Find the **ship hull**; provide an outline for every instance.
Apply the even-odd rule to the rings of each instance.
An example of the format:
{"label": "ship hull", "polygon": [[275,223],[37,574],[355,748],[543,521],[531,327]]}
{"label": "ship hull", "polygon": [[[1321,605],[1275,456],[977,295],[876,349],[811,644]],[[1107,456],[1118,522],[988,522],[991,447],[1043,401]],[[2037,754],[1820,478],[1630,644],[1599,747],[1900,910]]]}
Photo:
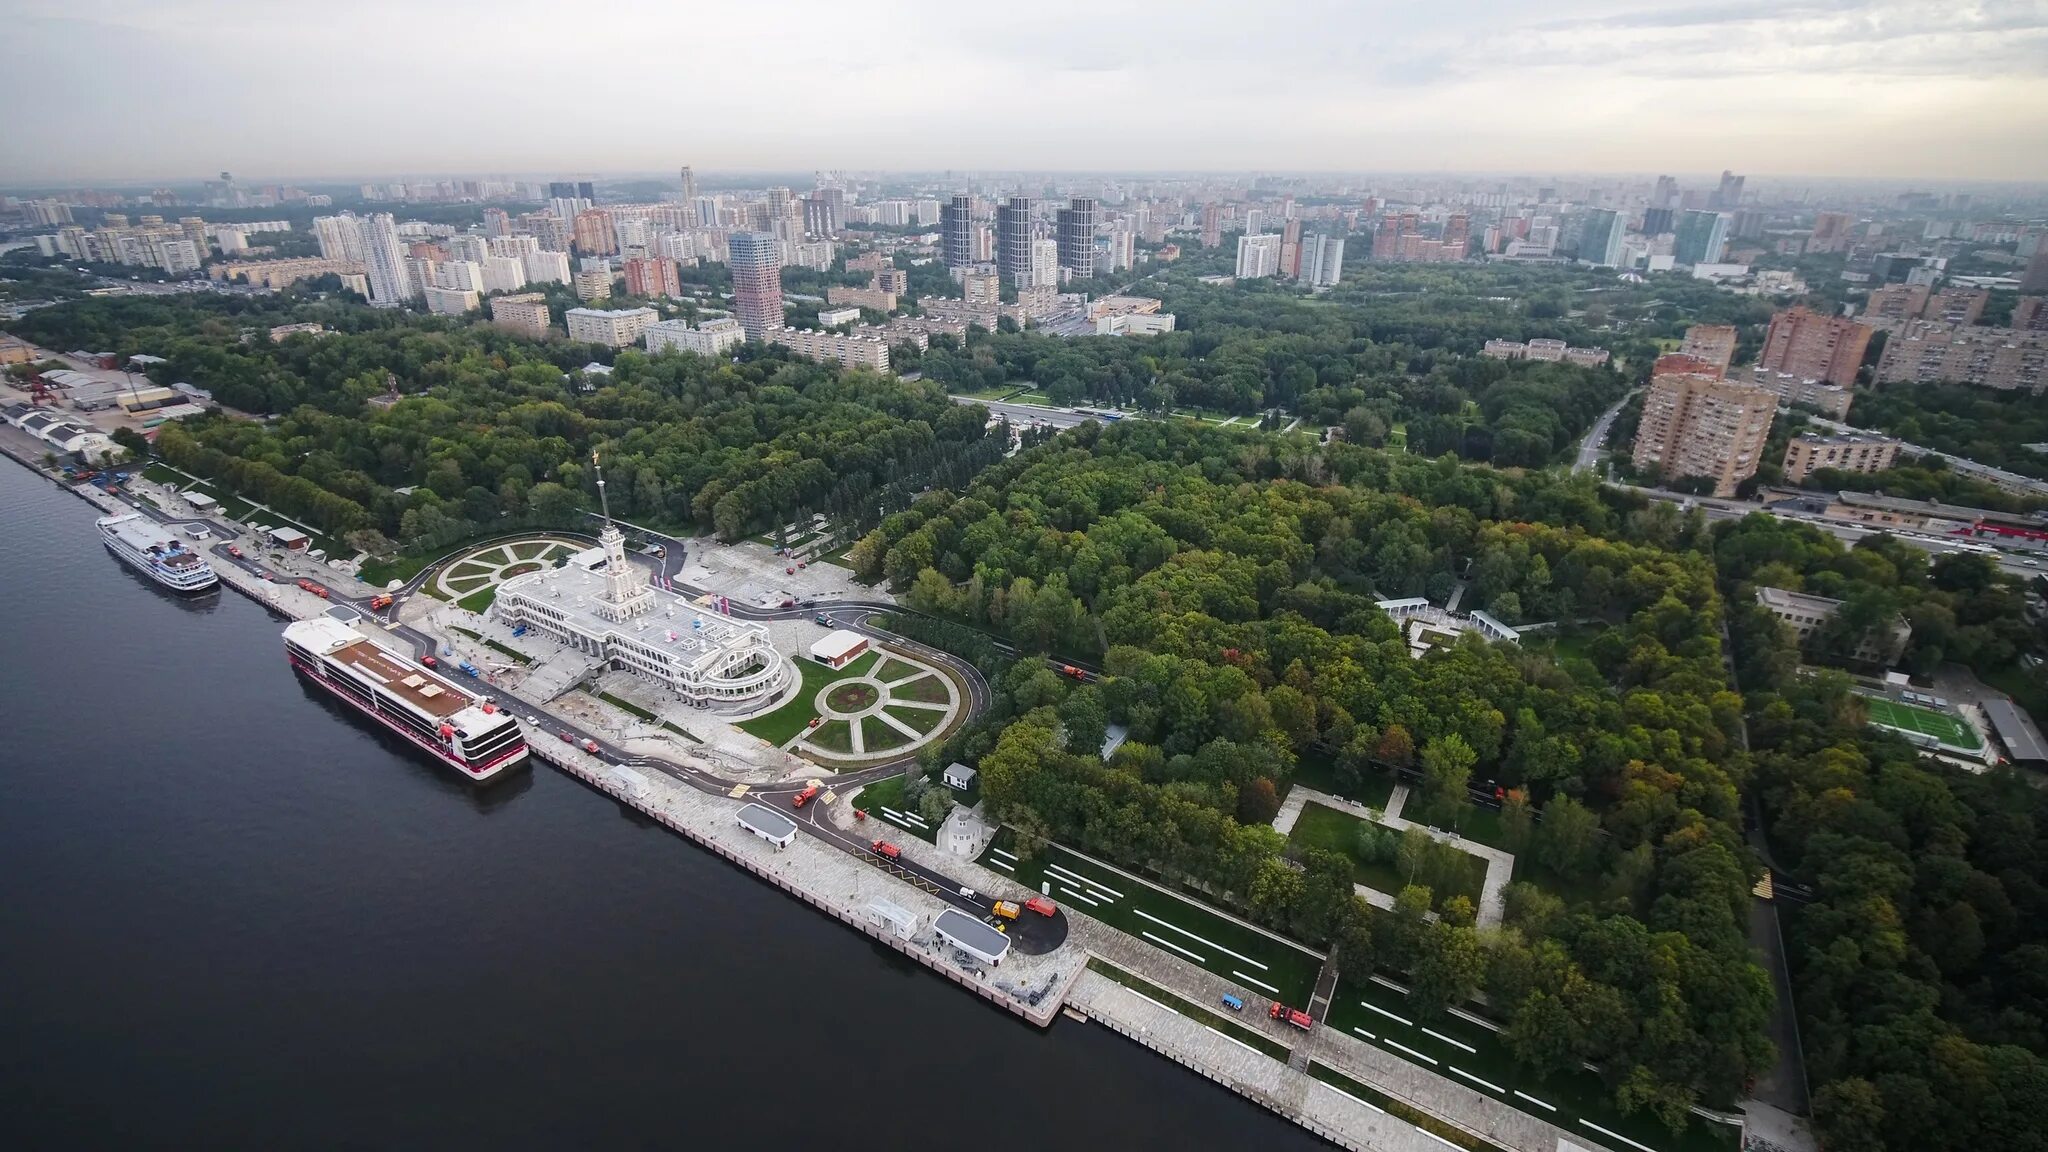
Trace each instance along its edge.
{"label": "ship hull", "polygon": [[523,743],[516,749],[474,771],[467,765],[452,758],[402,725],[368,707],[350,694],[336,688],[323,677],[317,669],[311,668],[294,656],[288,655],[288,663],[302,679],[321,688],[330,696],[346,704],[355,712],[400,737],[415,748],[464,779],[479,784],[489,783],[502,777],[527,760],[531,750]]}
{"label": "ship hull", "polygon": [[109,552],[129,567],[139,572],[157,585],[175,594],[190,596],[201,596],[217,591],[220,584],[219,577],[210,571],[202,584],[186,585],[171,582],[147,564],[137,559],[112,541],[103,537],[103,543]]}

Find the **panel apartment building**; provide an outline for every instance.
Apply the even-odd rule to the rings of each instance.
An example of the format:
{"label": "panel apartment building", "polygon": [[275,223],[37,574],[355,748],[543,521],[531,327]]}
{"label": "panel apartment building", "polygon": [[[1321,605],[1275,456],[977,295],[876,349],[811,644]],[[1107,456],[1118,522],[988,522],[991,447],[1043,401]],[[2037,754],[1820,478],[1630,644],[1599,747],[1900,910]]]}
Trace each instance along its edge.
{"label": "panel apartment building", "polygon": [[1821,315],[1802,306],[1779,312],[1772,319],[1757,365],[1760,370],[1827,382],[1843,388],[1852,387],[1874,331],[1871,327],[1843,317]]}
{"label": "panel apartment building", "polygon": [[1639,471],[1655,464],[1665,478],[1706,477],[1713,481],[1712,496],[1733,497],[1739,484],[1756,473],[1779,399],[1773,391],[1724,380],[1718,367],[1706,360],[1674,354],[1658,359],[1645,401],[1631,461]]}

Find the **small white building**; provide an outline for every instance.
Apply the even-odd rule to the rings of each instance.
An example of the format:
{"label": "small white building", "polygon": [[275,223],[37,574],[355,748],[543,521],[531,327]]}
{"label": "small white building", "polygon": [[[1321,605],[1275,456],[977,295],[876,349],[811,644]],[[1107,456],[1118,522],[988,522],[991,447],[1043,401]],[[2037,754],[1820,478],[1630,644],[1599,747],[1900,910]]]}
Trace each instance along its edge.
{"label": "small white building", "polygon": [[943,783],[949,788],[964,791],[972,787],[978,775],[975,769],[962,763],[956,762],[947,766],[942,775]]}
{"label": "small white building", "polygon": [[843,668],[868,650],[870,640],[862,634],[844,629],[836,629],[811,645],[810,654],[815,661],[835,669]]}
{"label": "small white building", "polygon": [[202,492],[194,491],[180,493],[185,502],[196,511],[203,513],[210,513],[219,509],[219,503],[214,498]]}
{"label": "small white building", "polygon": [[736,816],[737,822],[746,831],[767,841],[779,850],[788,846],[793,840],[797,831],[796,823],[779,812],[757,803],[749,803],[740,809]]}
{"label": "small white building", "polygon": [[919,918],[907,909],[887,900],[877,900],[866,905],[863,910],[864,916],[870,924],[900,939],[908,940],[914,937],[918,928]]}

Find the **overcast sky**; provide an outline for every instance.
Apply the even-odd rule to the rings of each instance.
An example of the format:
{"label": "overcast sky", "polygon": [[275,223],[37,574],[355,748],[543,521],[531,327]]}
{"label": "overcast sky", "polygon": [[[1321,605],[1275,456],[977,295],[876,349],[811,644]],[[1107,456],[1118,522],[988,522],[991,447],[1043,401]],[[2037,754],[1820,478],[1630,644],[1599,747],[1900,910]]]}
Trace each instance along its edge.
{"label": "overcast sky", "polygon": [[579,173],[659,170],[868,169],[1660,171],[2025,180],[2048,178],[2048,0],[1964,4],[1939,0],[1696,0],[1402,0],[1145,0],[725,0],[0,0],[7,45],[0,86],[0,182],[190,178],[227,168],[242,178],[475,173]]}

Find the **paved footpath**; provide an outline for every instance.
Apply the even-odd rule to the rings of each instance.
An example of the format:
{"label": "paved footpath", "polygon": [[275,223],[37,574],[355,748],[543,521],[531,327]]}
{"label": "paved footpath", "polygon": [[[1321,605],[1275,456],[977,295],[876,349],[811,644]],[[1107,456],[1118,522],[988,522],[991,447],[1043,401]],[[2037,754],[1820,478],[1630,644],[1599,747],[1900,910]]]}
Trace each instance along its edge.
{"label": "paved footpath", "polygon": [[[1433,836],[1485,861],[1487,865],[1476,922],[1480,929],[1498,928],[1504,917],[1504,890],[1511,878],[1514,864],[1513,854],[1444,831],[1431,831]],[[1314,802],[1364,818],[1364,810],[1343,798],[1321,793],[1297,784],[1292,788],[1274,827],[1285,834],[1299,816],[1303,804]],[[1378,822],[1399,832],[1418,824],[1394,814],[1406,803],[1407,787],[1398,784],[1385,812]],[[1392,896],[1355,884],[1354,889],[1376,907],[1392,907]],[[1280,826],[1281,818],[1287,819],[1287,829]]]}

